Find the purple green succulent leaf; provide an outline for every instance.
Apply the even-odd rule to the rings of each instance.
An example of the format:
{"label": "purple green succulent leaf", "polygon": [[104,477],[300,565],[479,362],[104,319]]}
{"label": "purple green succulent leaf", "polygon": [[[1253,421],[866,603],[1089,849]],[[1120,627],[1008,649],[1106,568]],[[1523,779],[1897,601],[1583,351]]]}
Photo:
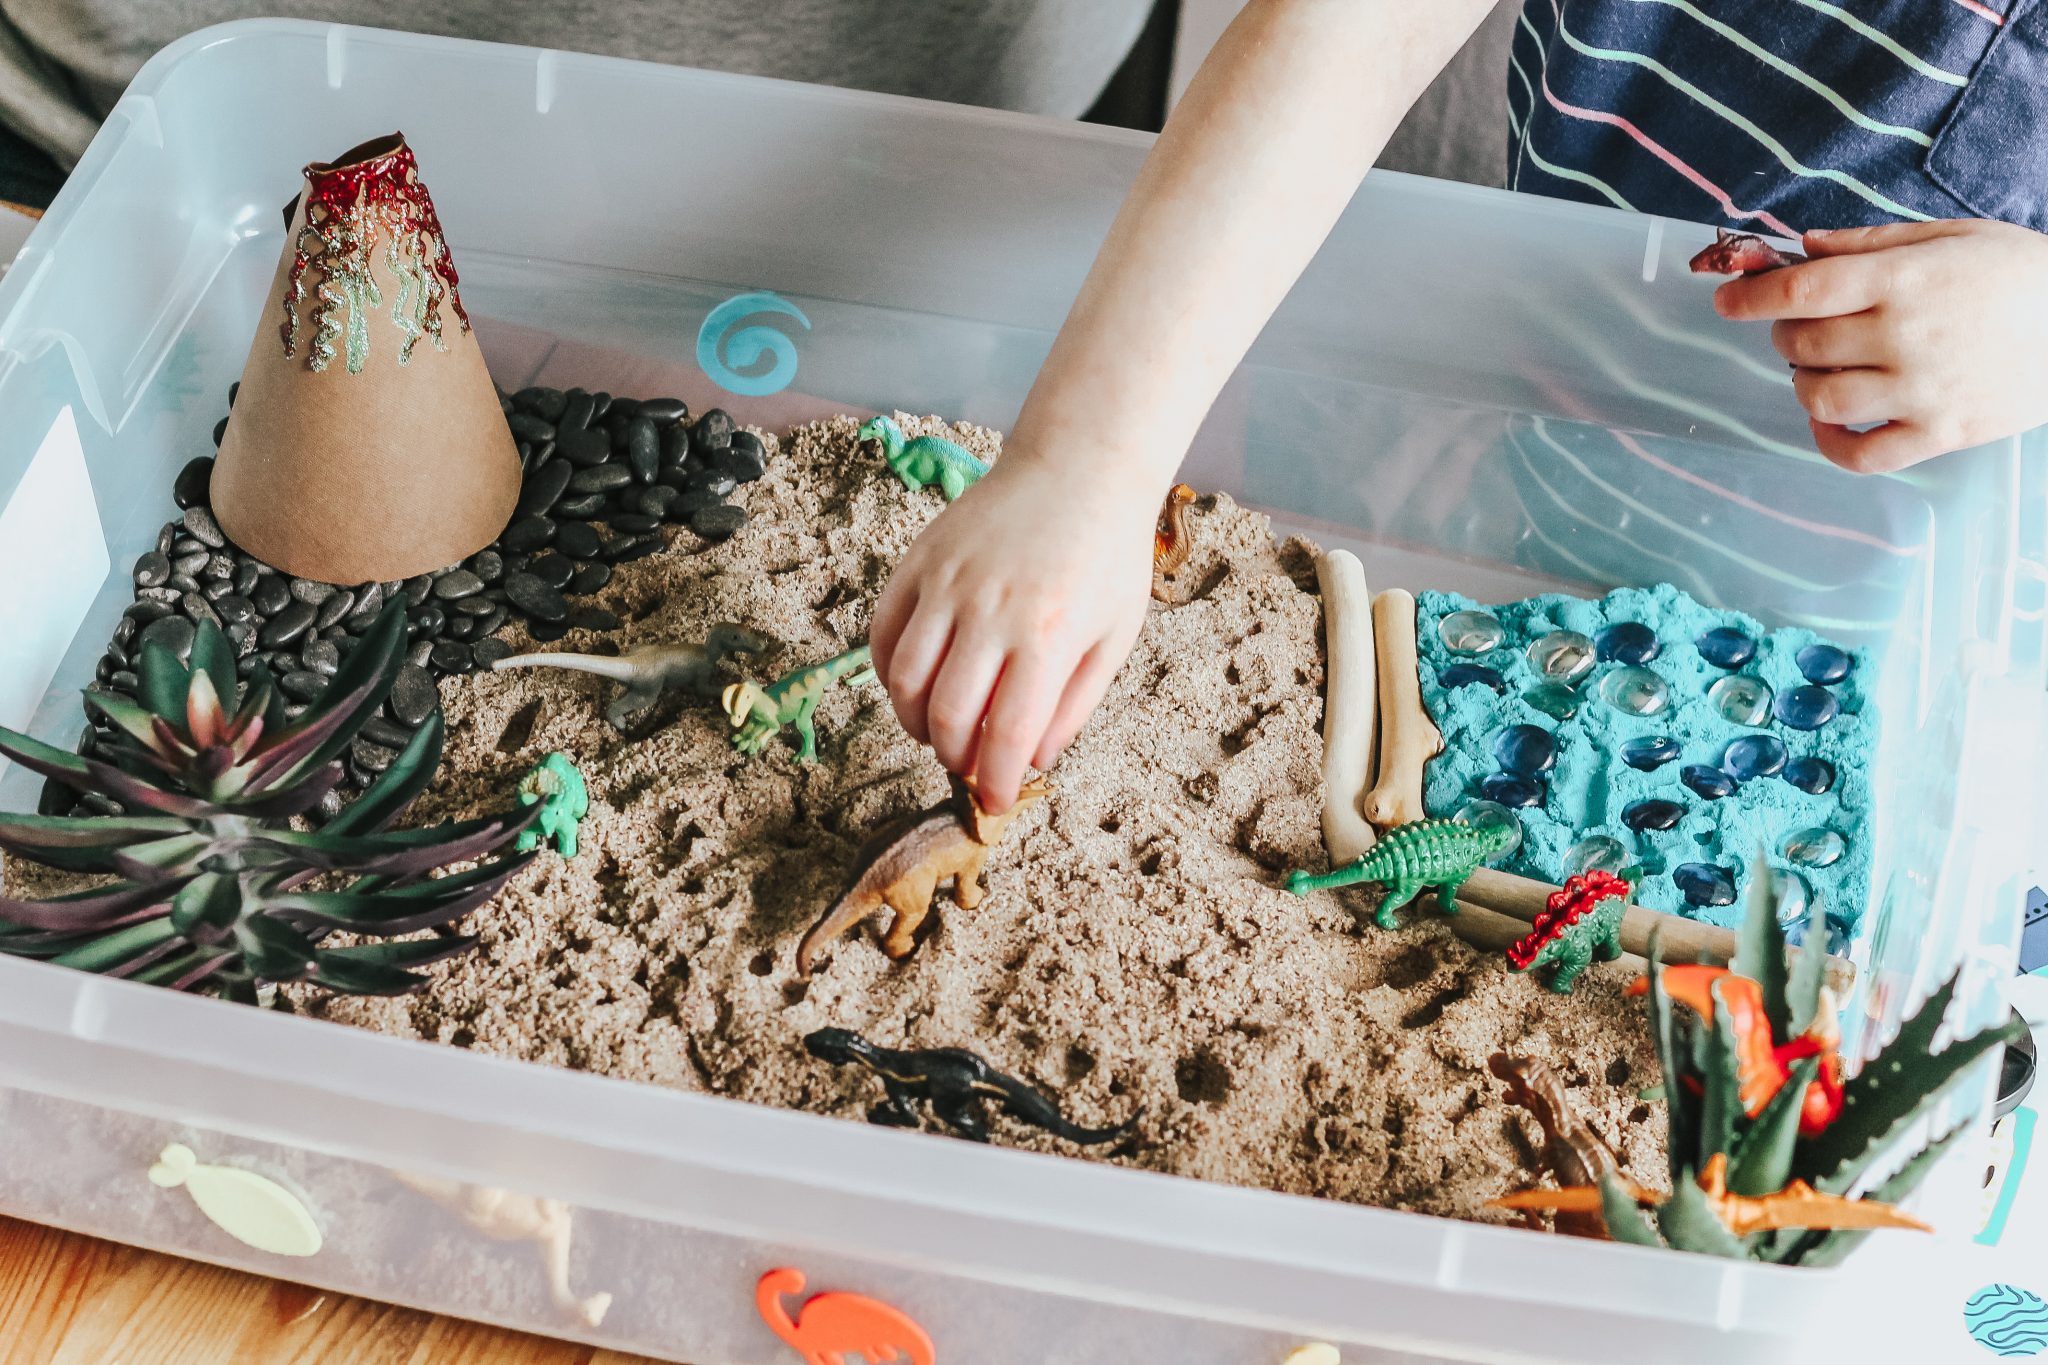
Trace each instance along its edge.
{"label": "purple green succulent leaf", "polygon": [[146,844],[116,851],[109,856],[113,872],[139,884],[160,884],[198,872],[201,863],[216,849],[217,841],[208,834],[194,832],[174,835]]}
{"label": "purple green succulent leaf", "polygon": [[329,761],[296,776],[289,785],[281,783],[260,792],[251,790],[233,802],[232,808],[235,812],[259,819],[280,819],[302,814],[316,807],[330,790],[339,784],[344,774],[340,763]]}
{"label": "purple green succulent leaf", "polygon": [[326,824],[325,831],[340,835],[360,835],[382,830],[398,817],[427,785],[439,763],[443,750],[445,720],[437,707],[375,782],[354,802]]}
{"label": "purple green succulent leaf", "polygon": [[426,984],[426,979],[404,968],[428,965],[472,950],[479,941],[472,935],[450,935],[320,950],[311,979],[318,985],[357,994],[404,994]]}
{"label": "purple green succulent leaf", "polygon": [[274,754],[281,749],[298,757],[309,752],[304,736],[313,735],[308,764],[322,763],[339,756],[387,697],[402,665],[405,639],[405,608],[402,600],[388,604],[359,645],[348,655],[322,695],[312,703],[296,724],[284,732],[259,764],[258,773],[266,782],[274,780],[280,765]]}
{"label": "purple green succulent leaf", "polygon": [[236,671],[234,649],[219,627],[206,621],[197,627],[191,652],[192,676],[195,689],[201,678],[205,679],[225,722],[232,719],[231,713],[235,711],[239,684]]}
{"label": "purple green succulent leaf", "polygon": [[82,933],[98,931],[130,922],[129,917],[165,902],[171,892],[161,885],[137,885],[125,882],[38,900],[22,899],[0,896],[0,923],[55,933]]}
{"label": "purple green succulent leaf", "polygon": [[183,723],[186,709],[186,695],[190,681],[190,672],[171,652],[153,641],[144,642],[136,667],[139,683],[139,701],[156,716],[175,725]]}
{"label": "purple green succulent leaf", "polygon": [[527,821],[508,817],[486,817],[457,823],[360,836],[336,836],[328,831],[263,830],[252,838],[288,853],[305,865],[365,875],[404,879],[422,876],[440,866],[479,858],[513,839]]}
{"label": "purple green succulent leaf", "polygon": [[234,926],[234,940],[252,974],[261,979],[285,981],[298,979],[314,961],[316,949],[312,940],[296,927],[268,914],[252,914],[240,919]]}
{"label": "purple green succulent leaf", "polygon": [[97,935],[48,959],[58,965],[91,972],[126,975],[148,964],[154,954],[179,947],[176,934],[167,918],[159,915],[115,932]]}
{"label": "purple green succulent leaf", "polygon": [[166,817],[55,817],[21,814],[0,814],[0,850],[63,870],[91,873],[115,872],[114,853],[186,830],[185,822]]}
{"label": "purple green succulent leaf", "polygon": [[153,751],[157,741],[155,730],[156,717],[147,709],[125,696],[96,689],[87,689],[84,694],[85,706],[111,723],[137,744]]}
{"label": "purple green succulent leaf", "polygon": [[309,927],[341,930],[387,936],[411,933],[450,922],[491,898],[537,855],[531,853],[492,862],[431,880],[368,892],[293,892],[273,898],[269,908]]}
{"label": "purple green succulent leaf", "polygon": [[181,888],[172,901],[169,923],[178,935],[190,940],[215,937],[233,928],[242,912],[243,902],[242,888],[237,877],[231,874],[208,872],[198,876]]}

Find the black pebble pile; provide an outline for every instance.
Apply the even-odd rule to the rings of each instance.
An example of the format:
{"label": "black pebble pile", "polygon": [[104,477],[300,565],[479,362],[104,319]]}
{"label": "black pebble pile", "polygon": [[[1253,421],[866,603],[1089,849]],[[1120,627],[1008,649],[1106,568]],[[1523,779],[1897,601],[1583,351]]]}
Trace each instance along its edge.
{"label": "black pebble pile", "polygon": [[[692,422],[685,402],[671,398],[636,400],[582,391],[532,387],[500,400],[522,461],[523,488],[513,519],[497,542],[456,565],[409,579],[342,587],[284,575],[229,543],[207,506],[213,457],[193,459],[177,476],[173,494],[182,516],[161,528],[156,545],[134,565],[135,595],[97,668],[96,686],[132,697],[139,684],[133,666],[146,643],[155,643],[188,661],[198,624],[211,621],[233,642],[244,678],[260,663],[272,672],[294,717],[319,693],[386,604],[403,596],[408,605],[408,658],[384,710],[366,725],[345,758],[350,787],[368,786],[438,707],[437,678],[486,668],[512,652],[499,633],[516,618],[538,642],[557,640],[572,630],[611,631],[622,623],[603,608],[572,603],[605,587],[615,567],[661,550],[664,525],[686,526],[704,541],[725,540],[746,525],[746,513],[725,498],[765,472],[765,446],[721,409],[708,409]],[[68,789],[50,782],[41,798],[42,813],[120,814],[119,806],[97,795],[76,799]],[[90,757],[106,738],[95,716],[77,750]],[[212,434],[217,448],[230,420],[224,417]],[[343,795],[335,792],[324,812],[339,810]]]}

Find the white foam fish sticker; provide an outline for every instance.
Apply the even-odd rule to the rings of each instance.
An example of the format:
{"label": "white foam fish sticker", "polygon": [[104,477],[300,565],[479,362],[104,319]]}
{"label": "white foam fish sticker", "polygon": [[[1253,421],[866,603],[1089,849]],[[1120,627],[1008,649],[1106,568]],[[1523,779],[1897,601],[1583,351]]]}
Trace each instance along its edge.
{"label": "white foam fish sticker", "polygon": [[148,1172],[149,1181],[163,1189],[186,1188],[202,1213],[230,1236],[253,1248],[281,1256],[308,1257],[318,1253],[323,1242],[320,1228],[300,1199],[276,1181],[240,1168],[199,1163],[192,1150],[179,1142],[168,1145]]}

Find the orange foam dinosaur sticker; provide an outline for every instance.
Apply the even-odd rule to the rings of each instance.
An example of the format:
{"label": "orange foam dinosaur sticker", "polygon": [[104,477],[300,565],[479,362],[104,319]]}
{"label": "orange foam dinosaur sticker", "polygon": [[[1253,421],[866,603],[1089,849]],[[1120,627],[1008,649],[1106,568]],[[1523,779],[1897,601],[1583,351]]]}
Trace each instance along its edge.
{"label": "orange foam dinosaur sticker", "polygon": [[769,1270],[756,1285],[757,1309],[767,1326],[809,1365],[872,1365],[899,1360],[915,1365],[935,1365],[934,1344],[920,1326],[896,1308],[864,1296],[835,1292],[818,1294],[805,1301],[793,1319],[783,1302],[784,1296],[802,1294],[807,1282],[802,1271],[786,1267]]}

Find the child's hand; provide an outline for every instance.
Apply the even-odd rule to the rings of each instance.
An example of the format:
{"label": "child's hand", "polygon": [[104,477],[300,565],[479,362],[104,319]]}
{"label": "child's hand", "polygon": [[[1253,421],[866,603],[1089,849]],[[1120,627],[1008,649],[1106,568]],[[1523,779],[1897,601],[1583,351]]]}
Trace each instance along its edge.
{"label": "child's hand", "polygon": [[950,771],[977,776],[980,799],[991,812],[1007,810],[1014,802],[1026,765],[1046,769],[1085,723],[1136,639],[1148,605],[1156,502],[1145,491],[1111,492],[1106,474],[1096,482],[1027,459],[1021,450],[1008,455],[919,536],[894,573],[876,608],[870,639],[877,671],[907,732],[929,744]]}
{"label": "child's hand", "polygon": [[1965,220],[1807,233],[1808,262],[1723,284],[1715,293],[1716,310],[1733,320],[1774,321],[1773,344],[1797,369],[1794,388],[1810,416],[1816,446],[1836,465],[1858,472],[1887,472],[2048,423],[2048,236],[1998,221]]}

